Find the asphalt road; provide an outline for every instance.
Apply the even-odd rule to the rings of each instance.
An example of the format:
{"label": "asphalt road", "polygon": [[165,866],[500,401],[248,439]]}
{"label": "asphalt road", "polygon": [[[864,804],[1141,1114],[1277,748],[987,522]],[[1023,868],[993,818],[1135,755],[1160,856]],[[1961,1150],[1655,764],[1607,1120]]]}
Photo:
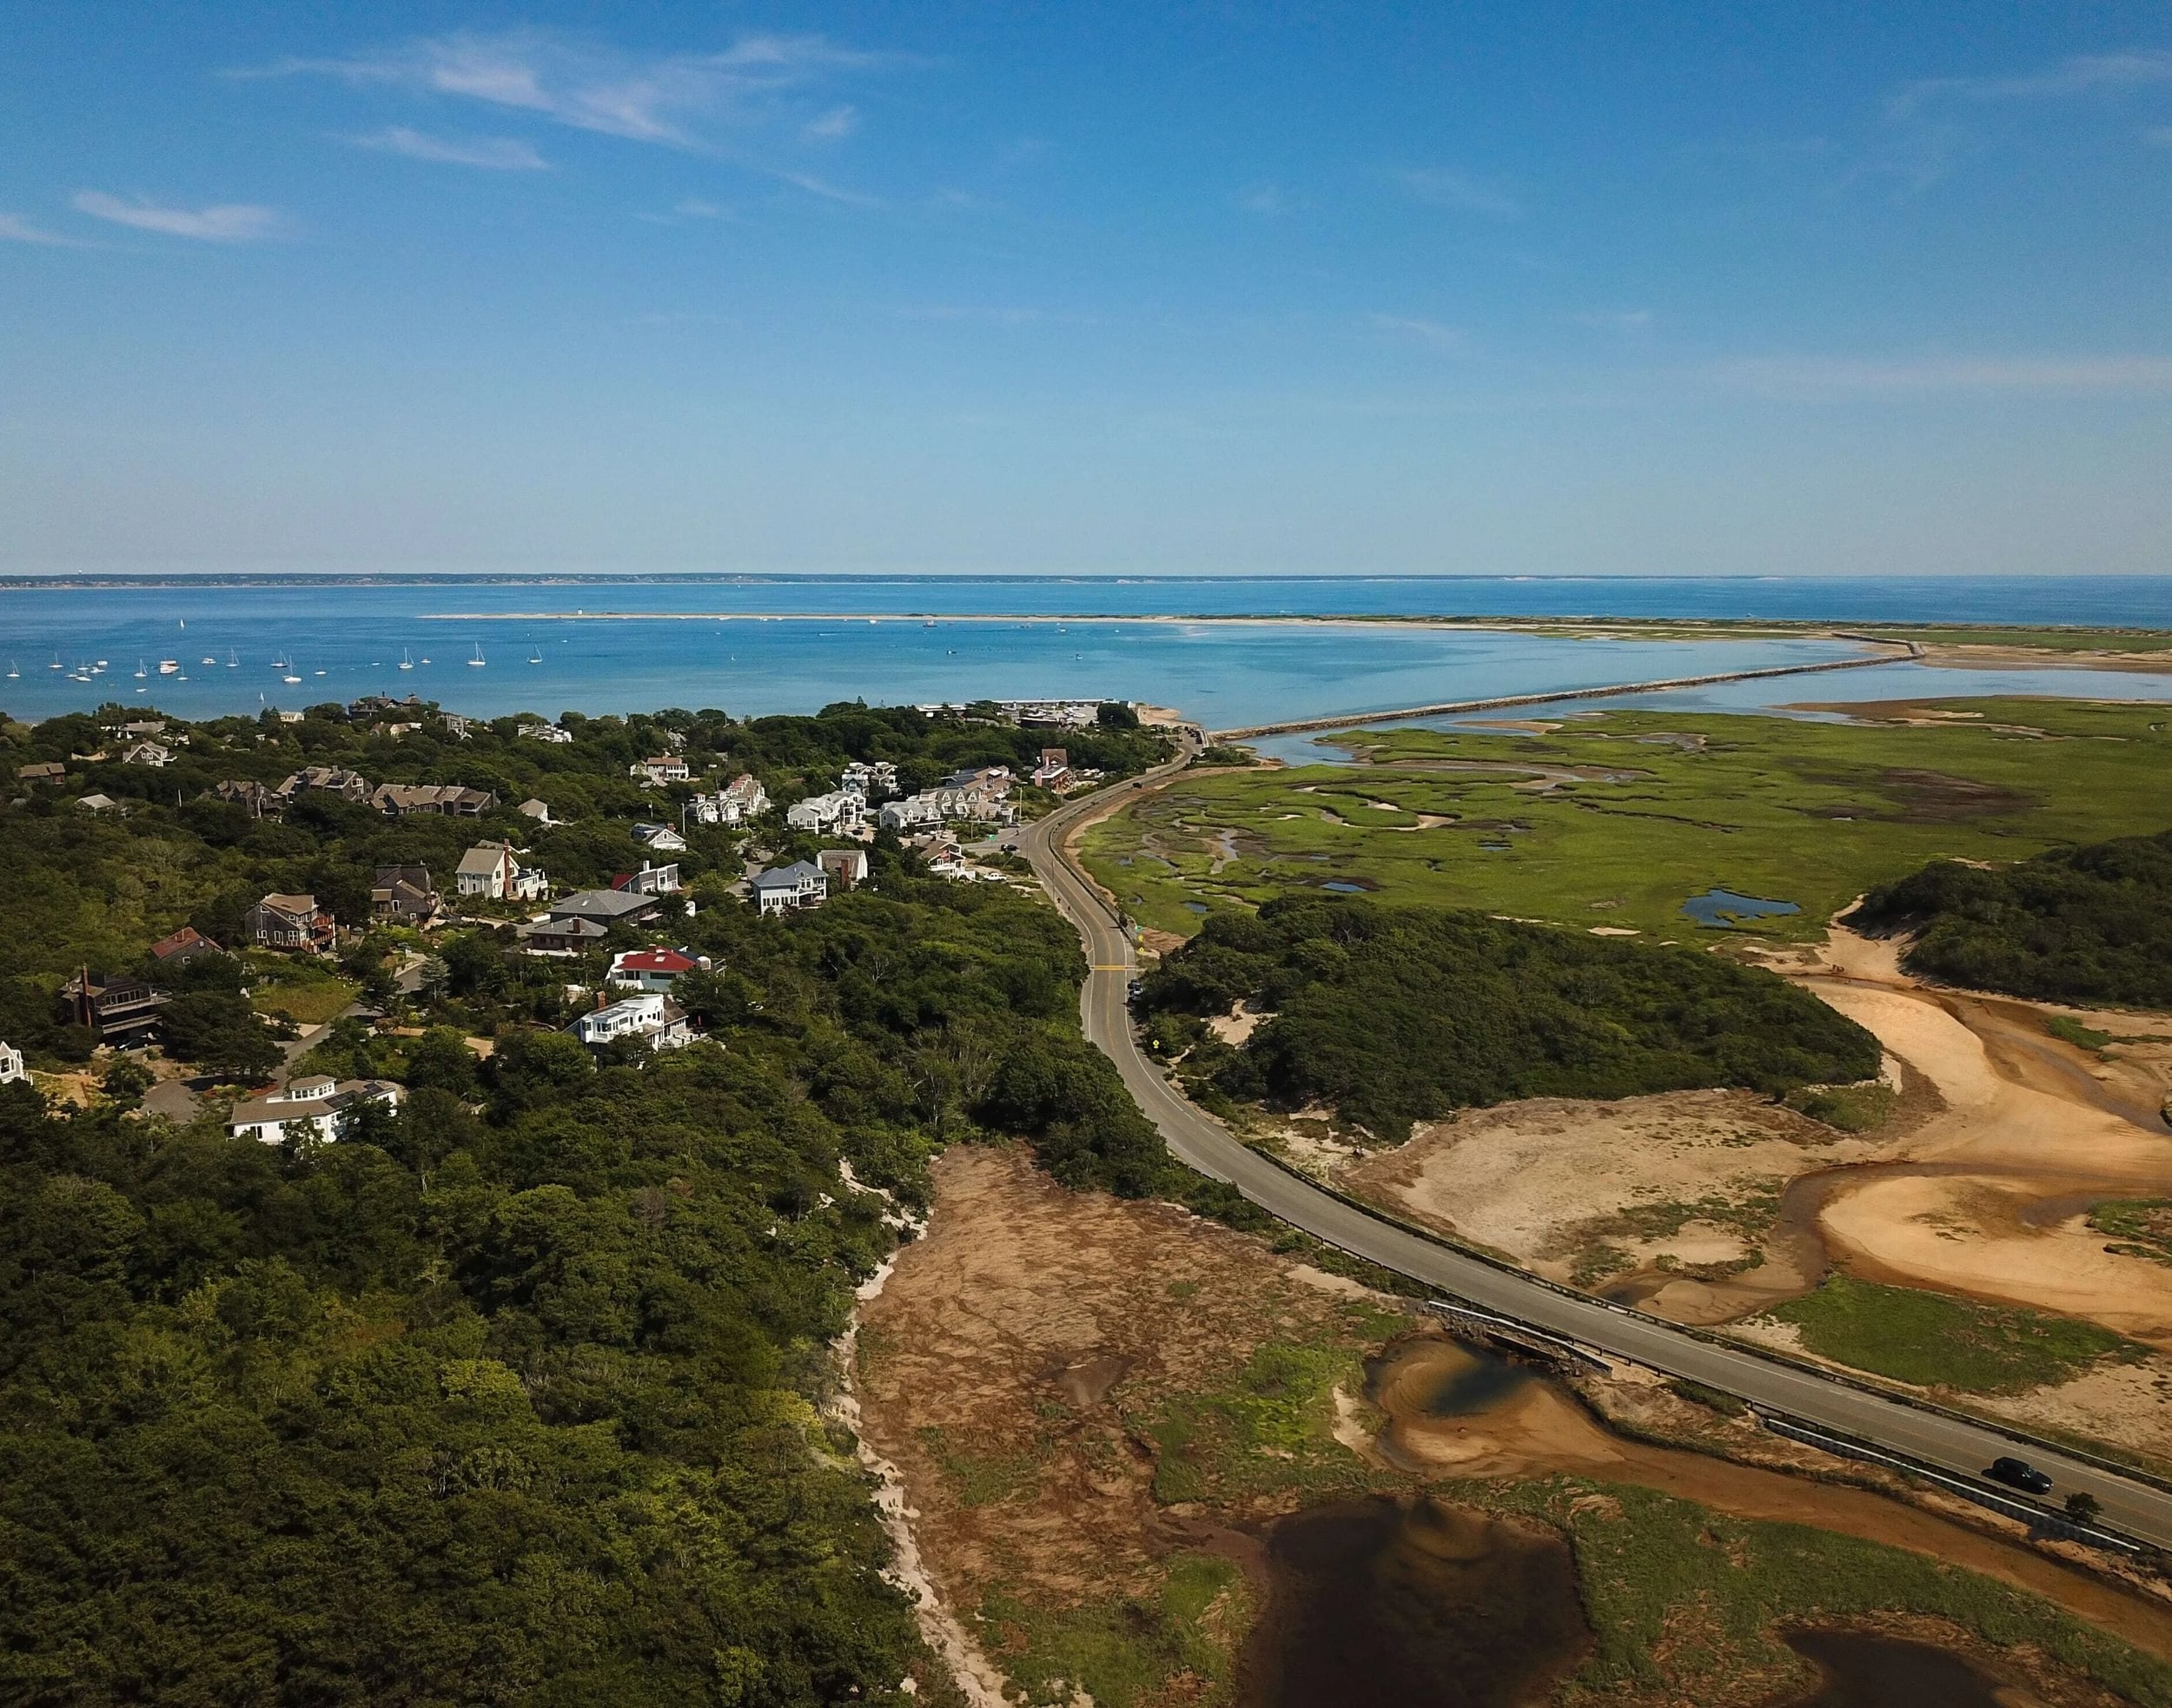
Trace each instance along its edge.
{"label": "asphalt road", "polygon": [[2007,1435],[1829,1380],[1817,1371],[1712,1344],[1649,1314],[1568,1294],[1402,1229],[1320,1190],[1245,1146],[1175,1089],[1135,1040],[1127,990],[1136,967],[1131,944],[1099,893],[1062,850],[1063,835],[1113,794],[1133,793],[1180,767],[1182,761],[1070,804],[1016,833],[1017,844],[1061,910],[1081,931],[1091,970],[1081,996],[1085,1036],[1112,1059],[1135,1098],[1180,1161],[1232,1184],[1255,1204],[1323,1241],[1474,1303],[1675,1376],[1687,1378],[1795,1418],[1970,1479],[2002,1454],[2025,1458],[2056,1480],[2053,1502],[2076,1490],[2096,1496],[2105,1521],[2135,1537],[2172,1547],[2172,1494],[2073,1459],[2048,1444],[2021,1446]]}

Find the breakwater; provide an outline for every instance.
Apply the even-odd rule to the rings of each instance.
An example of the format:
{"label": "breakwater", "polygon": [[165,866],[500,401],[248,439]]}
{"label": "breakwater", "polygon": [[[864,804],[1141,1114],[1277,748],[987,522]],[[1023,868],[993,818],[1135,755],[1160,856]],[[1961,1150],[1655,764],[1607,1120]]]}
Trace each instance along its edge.
{"label": "breakwater", "polygon": [[1733,682],[1861,668],[1905,661],[1922,656],[1921,648],[1912,642],[1888,643],[1894,650],[1864,657],[1591,687],[1476,698],[1379,712],[1288,720],[1213,731],[1211,738],[1218,742],[1247,740],[1278,735],[1338,730],[1380,723],[1640,693],[1674,691]]}

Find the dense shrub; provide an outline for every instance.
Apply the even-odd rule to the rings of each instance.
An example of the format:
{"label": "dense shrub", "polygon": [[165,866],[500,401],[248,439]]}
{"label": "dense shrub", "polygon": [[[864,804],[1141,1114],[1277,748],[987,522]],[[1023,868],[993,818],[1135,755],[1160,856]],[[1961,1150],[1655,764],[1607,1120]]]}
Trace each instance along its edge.
{"label": "dense shrub", "polygon": [[1909,877],[1871,892],[1850,921],[1869,930],[1914,930],[1919,933],[1903,962],[1910,970],[1963,986],[2051,1000],[2172,1009],[2172,831],[2050,852],[2007,867],[1990,871],[1954,861],[1936,861]]}
{"label": "dense shrub", "polygon": [[1877,1072],[1880,1050],[1870,1034],[1778,976],[1689,950],[1599,938],[1456,910],[1384,906],[1367,902],[1291,897],[1270,902],[1255,916],[1221,913],[1145,981],[1144,1006],[1206,1015],[1245,996],[1275,1012],[1238,1050],[1208,1045],[1214,1082],[1225,1094],[1295,1106],[1322,1100],[1378,1135],[1402,1138],[1412,1122],[1461,1108],[1534,1096],[1610,1097],[1700,1087],[1738,1086],[1778,1094],[1804,1083],[1861,1080]]}

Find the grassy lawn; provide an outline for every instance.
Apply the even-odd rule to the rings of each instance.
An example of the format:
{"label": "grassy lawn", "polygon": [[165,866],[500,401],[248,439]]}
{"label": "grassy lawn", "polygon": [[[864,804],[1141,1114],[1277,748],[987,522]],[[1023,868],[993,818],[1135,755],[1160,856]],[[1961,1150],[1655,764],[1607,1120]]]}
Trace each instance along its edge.
{"label": "grassy lawn", "polygon": [[[1375,765],[1231,772],[1179,780],[1087,832],[1086,863],[1143,924],[1189,936],[1208,908],[1257,904],[1295,886],[1344,885],[1397,899],[1440,903],[1588,928],[1625,929],[1679,941],[1711,941],[1720,929],[1798,942],[1819,937],[1827,917],[1871,885],[1902,876],[1935,857],[2015,860],[2059,844],[2163,830],[2172,819],[2161,783],[2172,756],[2172,709],[2056,701],[1982,699],[1921,702],[1944,714],[1937,725],[1833,724],[1752,715],[1616,711],[1567,717],[1546,735],[1386,728],[1334,738],[1372,754]],[[1717,887],[1801,910],[1715,928],[1683,913],[1683,901]],[[1544,765],[1576,775],[1540,790],[1513,772],[1444,767]]]}
{"label": "grassy lawn", "polygon": [[251,973],[250,1004],[262,1015],[281,1010],[303,1026],[323,1024],[334,1018],[355,1000],[360,986],[333,975],[283,964],[275,969],[257,969]]}
{"label": "grassy lawn", "polygon": [[1978,1304],[1943,1294],[1868,1283],[1834,1274],[1807,1296],[1778,1307],[1768,1315],[1799,1327],[1804,1345],[1816,1354],[1853,1367],[1914,1384],[1977,1394],[2015,1393],[2068,1380],[2103,1358],[2140,1358],[2147,1349],[2102,1327],[2068,1318]]}

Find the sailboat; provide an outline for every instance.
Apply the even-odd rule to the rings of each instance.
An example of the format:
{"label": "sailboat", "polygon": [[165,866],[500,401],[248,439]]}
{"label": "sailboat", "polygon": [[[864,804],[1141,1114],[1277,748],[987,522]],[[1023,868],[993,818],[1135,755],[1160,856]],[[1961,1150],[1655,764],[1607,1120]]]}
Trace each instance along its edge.
{"label": "sailboat", "polygon": [[49,668],[56,671],[63,669],[63,664],[59,656],[56,652]]}
{"label": "sailboat", "polygon": [[230,647],[228,659],[226,662],[227,667],[231,668],[239,667],[240,662],[237,651]]}
{"label": "sailboat", "polygon": [[543,661],[540,650],[532,644],[532,653],[527,661],[532,665],[540,665]]}
{"label": "sailboat", "polygon": [[144,679],[149,675],[143,660],[140,657],[138,667],[134,673],[135,678],[138,679]]}
{"label": "sailboat", "polygon": [[297,665],[293,660],[288,660],[285,666],[287,672],[282,677],[282,682],[288,684],[300,684],[302,679],[299,672]]}
{"label": "sailboat", "polygon": [[6,676],[8,679],[18,679],[20,676],[19,667],[12,659]]}
{"label": "sailboat", "polygon": [[402,671],[410,671],[415,667],[409,650],[403,647],[403,657],[397,668]]}
{"label": "sailboat", "polygon": [[483,667],[486,663],[479,642],[475,649],[475,655],[467,662],[471,667]]}
{"label": "sailboat", "polygon": [[283,655],[275,657],[270,662],[270,667],[275,670],[283,670],[287,668],[287,662]]}

